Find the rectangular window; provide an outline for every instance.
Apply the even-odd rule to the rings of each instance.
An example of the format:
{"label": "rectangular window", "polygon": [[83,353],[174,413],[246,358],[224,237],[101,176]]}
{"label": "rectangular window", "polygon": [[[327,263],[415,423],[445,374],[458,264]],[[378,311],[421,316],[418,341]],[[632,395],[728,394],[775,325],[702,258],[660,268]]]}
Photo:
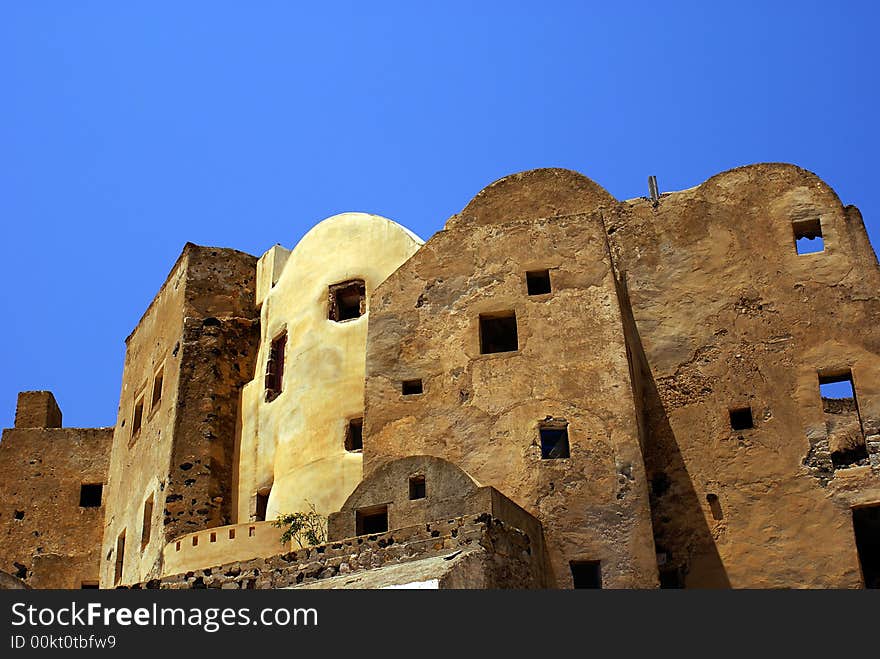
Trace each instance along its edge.
{"label": "rectangular window", "polygon": [[116,546],[116,553],[115,570],[114,583],[119,584],[122,578],[124,563],[125,541],[125,530],[118,536]]}
{"label": "rectangular window", "polygon": [[538,271],[531,271],[526,273],[527,289],[530,296],[546,294],[551,292],[551,286],[549,270],[540,270]]}
{"label": "rectangular window", "polygon": [[423,394],[423,385],[421,379],[415,379],[413,380],[407,380],[403,381],[401,387],[402,395],[406,396],[411,395]]}
{"label": "rectangular window", "polygon": [[573,582],[574,589],[602,589],[601,572],[601,565],[600,561],[571,561],[570,566]]}
{"label": "rectangular window", "polygon": [[417,475],[409,478],[409,500],[416,500],[426,498],[426,480],[424,475]]}
{"label": "rectangular window", "polygon": [[152,494],[144,503],[142,521],[142,527],[141,550],[142,550],[148,545],[151,534],[151,528],[154,500]]}
{"label": "rectangular window", "polygon": [[865,588],[880,588],[880,505],[872,505],[852,509],[852,515],[857,551],[859,558]]}
{"label": "rectangular window", "polygon": [[103,486],[100,482],[95,484],[81,484],[79,506],[85,508],[100,507],[102,504],[102,494]]}
{"label": "rectangular window", "polygon": [[542,459],[557,459],[570,457],[570,451],[568,434],[567,429],[568,424],[563,420],[555,419],[539,423],[539,431],[541,447],[541,455]]}
{"label": "rectangular window", "polygon": [[329,313],[329,319],[338,322],[342,322],[358,318],[366,313],[366,306],[365,285],[363,280],[352,280],[330,286],[329,293],[330,300]]}
{"label": "rectangular window", "polygon": [[265,401],[273,401],[282,391],[286,341],[286,331],[273,340],[271,344],[267,364],[265,378]]}
{"label": "rectangular window", "polygon": [[481,314],[479,318],[480,332],[480,350],[482,354],[486,354],[515,351],[519,350],[516,319],[514,310],[490,314]]}
{"label": "rectangular window", "polygon": [[136,400],[134,409],[131,433],[133,438],[138,433],[141,428],[144,404],[143,395],[142,395]]}
{"label": "rectangular window", "polygon": [[388,512],[387,505],[383,505],[357,510],[356,513],[356,529],[357,535],[364,535],[388,532]]}
{"label": "rectangular window", "polygon": [[154,378],[151,401],[151,411],[157,407],[161,401],[163,384],[164,368],[161,368],[156,374]]}
{"label": "rectangular window", "polygon": [[821,400],[833,467],[837,469],[868,465],[869,461],[851,370],[847,369],[830,373],[819,373],[818,377]]}
{"label": "rectangular window", "polygon": [[799,255],[821,252],[824,250],[824,241],[822,237],[821,225],[819,217],[814,219],[799,221],[793,223],[793,227],[796,250]]}
{"label": "rectangular window", "polygon": [[267,512],[268,502],[270,491],[266,491],[264,492],[257,492],[255,499],[255,508],[254,521],[265,521]]}
{"label": "rectangular window", "polygon": [[92,581],[81,581],[81,589],[99,589],[99,585],[98,582]]}
{"label": "rectangular window", "polygon": [[347,426],[344,443],[345,450],[351,452],[362,451],[363,447],[363,433],[362,435],[363,422],[362,418],[350,419]]}
{"label": "rectangular window", "polygon": [[742,407],[742,408],[729,409],[729,416],[731,428],[736,431],[750,429],[754,427],[752,412],[750,407]]}

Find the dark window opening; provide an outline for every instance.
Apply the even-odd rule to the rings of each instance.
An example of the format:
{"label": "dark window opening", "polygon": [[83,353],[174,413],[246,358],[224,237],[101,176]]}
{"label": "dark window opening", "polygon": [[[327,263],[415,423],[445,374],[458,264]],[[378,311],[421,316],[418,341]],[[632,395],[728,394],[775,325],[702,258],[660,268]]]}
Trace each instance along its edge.
{"label": "dark window opening", "polygon": [[526,273],[526,280],[527,282],[528,296],[546,294],[551,292],[551,286],[549,270],[541,270],[539,271],[531,271]]}
{"label": "dark window opening", "polygon": [[229,529],[228,536],[230,540],[235,539],[235,529]]}
{"label": "dark window opening", "polygon": [[354,280],[330,286],[330,300],[329,319],[338,322],[355,319],[363,315],[366,311],[365,283],[361,280]]}
{"label": "dark window opening", "polygon": [[140,397],[135,404],[131,432],[132,436],[136,435],[139,431],[141,427],[143,414],[143,397]]}
{"label": "dark window opening", "polygon": [[350,452],[357,451],[362,451],[363,447],[363,418],[356,418],[349,420],[346,431],[344,443],[345,450]]}
{"label": "dark window opening", "polygon": [[267,364],[265,378],[265,397],[266,401],[273,401],[282,391],[283,376],[284,366],[286,341],[287,337],[285,332],[274,339],[271,344]]}
{"label": "dark window opening", "polygon": [[423,392],[423,385],[421,379],[416,379],[414,380],[406,380],[402,382],[402,393],[404,396],[422,394]]}
{"label": "dark window opening", "polygon": [[144,504],[142,522],[142,528],[141,549],[143,550],[149,542],[151,535],[151,528],[153,508],[154,502],[152,494]]}
{"label": "dark window opening", "polygon": [[516,351],[519,349],[515,311],[493,314],[481,314],[479,318],[480,330],[480,348],[481,354],[487,354]]}
{"label": "dark window opening", "polygon": [[98,582],[92,581],[84,581],[82,582],[81,583],[81,589],[99,589],[99,585]]}
{"label": "dark window opening", "polygon": [[793,227],[796,250],[799,255],[821,252],[824,250],[824,241],[822,235],[820,219],[801,221],[793,223]]}
{"label": "dark window opening", "polygon": [[81,484],[79,507],[100,507],[102,502],[102,484],[98,483],[96,484]]}
{"label": "dark window opening", "polygon": [[409,478],[409,500],[416,500],[426,498],[426,480],[424,475],[417,475]]}
{"label": "dark window opening", "polygon": [[865,588],[880,588],[880,505],[873,505],[864,507],[854,508],[852,512],[857,551],[859,558]]}
{"label": "dark window opening", "polygon": [[356,531],[357,535],[364,535],[388,532],[388,512],[387,505],[383,505],[362,509],[356,511]]}
{"label": "dark window opening", "polygon": [[831,374],[818,374],[820,393],[833,468],[838,469],[868,465],[869,461],[851,370],[847,370]]}
{"label": "dark window opening", "polygon": [[266,491],[264,492],[257,492],[255,499],[255,506],[254,521],[265,521],[266,518],[269,496],[270,491]]}
{"label": "dark window opening", "polygon": [[539,431],[541,446],[541,455],[542,459],[557,459],[570,457],[570,451],[568,434],[567,429],[567,423],[558,421],[544,422],[539,425]]}
{"label": "dark window opening", "polygon": [[192,545],[193,547],[198,546],[198,542],[199,540],[198,536],[192,536]]}
{"label": "dark window opening", "polygon": [[155,375],[152,392],[151,405],[151,410],[157,407],[161,400],[163,383],[164,369],[160,369],[160,371]]}
{"label": "dark window opening", "polygon": [[216,542],[217,539],[216,532],[211,532],[209,536],[209,542],[213,543]]}
{"label": "dark window opening", "polygon": [[732,409],[729,412],[730,424],[732,429],[737,431],[750,429],[754,427],[752,412],[750,407],[746,407],[742,408]]}
{"label": "dark window opening", "polygon": [[573,582],[574,589],[598,589],[602,588],[601,575],[601,566],[600,561],[571,561],[570,566]]}
{"label": "dark window opening", "polygon": [[123,574],[125,543],[125,530],[117,537],[114,583],[118,584],[121,580]]}
{"label": "dark window opening", "polygon": [[717,495],[713,493],[708,493],[706,497],[708,503],[714,520],[719,520],[723,519],[723,513],[719,499]]}
{"label": "dark window opening", "polygon": [[660,568],[659,573],[660,589],[680,589],[684,587],[683,581],[680,570],[676,567],[668,567]]}

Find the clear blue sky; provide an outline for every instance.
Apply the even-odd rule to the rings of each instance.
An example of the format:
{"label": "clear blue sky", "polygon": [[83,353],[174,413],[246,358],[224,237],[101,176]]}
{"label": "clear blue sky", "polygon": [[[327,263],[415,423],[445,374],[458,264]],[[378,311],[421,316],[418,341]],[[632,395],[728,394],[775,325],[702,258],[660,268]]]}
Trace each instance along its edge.
{"label": "clear blue sky", "polygon": [[586,173],[620,199],[646,194],[648,174],[657,174],[662,191],[689,187],[731,167],[759,161],[788,161],[814,171],[864,214],[874,246],[880,246],[880,202],[878,198],[878,2],[437,2],[78,2],[29,0],[0,6],[0,211],[2,239],[0,426],[11,427],[18,390],[52,389],[62,407],[66,426],[112,425],[116,418],[125,339],[157,291],[186,241],[237,248],[257,255],[278,241],[290,248],[315,222],[340,211],[357,210],[385,214],[427,238],[484,186],[507,173],[543,166],[563,166]]}

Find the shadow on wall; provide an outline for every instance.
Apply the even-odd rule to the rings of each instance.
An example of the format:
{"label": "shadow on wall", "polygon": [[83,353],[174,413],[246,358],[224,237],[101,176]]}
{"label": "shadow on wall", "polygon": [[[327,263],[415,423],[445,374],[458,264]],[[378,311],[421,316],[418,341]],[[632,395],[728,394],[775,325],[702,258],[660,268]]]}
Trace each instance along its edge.
{"label": "shadow on wall", "polygon": [[[695,490],[643,350],[641,339],[631,311],[624,272],[618,287],[624,321],[632,342],[630,349],[634,377],[639,378],[642,391],[641,401],[644,424],[643,452],[646,472],[649,482],[649,497],[661,588],[689,588],[720,589],[732,587],[703,512],[703,503]],[[723,512],[717,499],[708,501],[714,519],[722,519]]]}
{"label": "shadow on wall", "polygon": [[[731,588],[729,579],[703,512],[703,503],[694,488],[652,376],[648,373],[644,380],[644,399],[647,428],[645,459],[649,483],[650,501],[661,588]],[[711,502],[713,515],[717,518],[723,513]]]}

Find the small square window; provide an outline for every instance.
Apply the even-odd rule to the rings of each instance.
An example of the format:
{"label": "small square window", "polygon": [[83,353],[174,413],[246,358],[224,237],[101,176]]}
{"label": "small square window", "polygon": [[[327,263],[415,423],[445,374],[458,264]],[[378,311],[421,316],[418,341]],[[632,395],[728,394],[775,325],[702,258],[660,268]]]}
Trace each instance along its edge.
{"label": "small square window", "polygon": [[151,526],[154,503],[153,495],[151,495],[144,503],[142,519],[142,530],[141,547],[142,551],[148,544],[151,536]]}
{"label": "small square window", "polygon": [[267,512],[269,496],[270,492],[268,491],[255,493],[255,508],[254,521],[265,521]]}
{"label": "small square window", "polygon": [[799,255],[815,253],[824,251],[824,241],[822,235],[821,224],[819,218],[795,222],[794,221],[793,226],[796,250]]}
{"label": "small square window", "polygon": [[118,536],[116,546],[115,568],[114,575],[114,583],[117,584],[121,581],[123,575],[125,550],[125,537],[126,535],[125,530]]}
{"label": "small square window", "polygon": [[282,391],[286,342],[287,338],[286,331],[278,336],[272,341],[267,362],[266,371],[264,381],[265,395],[265,399],[268,403],[278,397]]}
{"label": "small square window", "polygon": [[154,378],[151,402],[151,410],[155,409],[159,404],[161,400],[162,394],[164,371],[164,369],[160,369],[156,374]]}
{"label": "small square window", "polygon": [[409,499],[412,500],[424,499],[426,496],[426,481],[424,475],[417,475],[409,478]]}
{"label": "small square window", "polygon": [[100,507],[102,503],[102,492],[103,486],[100,482],[96,484],[81,484],[79,507]]}
{"label": "small square window", "polygon": [[413,380],[406,380],[402,382],[402,393],[404,396],[421,394],[423,393],[423,385],[421,379],[415,379]]}
{"label": "small square window", "polygon": [[746,430],[754,427],[752,412],[750,407],[744,407],[729,410],[730,425],[733,430]]}
{"label": "small square window", "polygon": [[530,271],[526,273],[527,289],[530,296],[546,294],[551,292],[551,286],[549,270],[540,270],[538,271]]}
{"label": "small square window", "polygon": [[365,282],[361,280],[354,280],[333,285],[329,288],[330,300],[329,319],[338,322],[342,322],[358,318],[366,312]]}
{"label": "small square window", "polygon": [[144,405],[143,396],[140,396],[136,401],[133,416],[131,431],[132,436],[136,435],[141,428],[143,415],[143,409]]}
{"label": "small square window", "polygon": [[553,421],[551,422],[545,422],[539,425],[539,431],[541,446],[541,455],[542,459],[558,459],[570,457],[569,441],[567,429],[567,423],[559,421]]}
{"label": "small square window", "polygon": [[357,510],[356,513],[356,529],[357,535],[366,535],[370,534],[383,533],[388,531],[388,512],[387,505],[383,505]]}
{"label": "small square window", "polygon": [[601,572],[601,563],[598,561],[570,561],[570,567],[572,575],[573,585],[574,589],[602,589]]}
{"label": "small square window", "polygon": [[349,420],[346,431],[344,444],[345,450],[351,452],[362,451],[363,447],[363,418],[357,418]]}
{"label": "small square window", "polygon": [[499,313],[487,314],[481,314],[479,318],[480,332],[480,348],[481,354],[518,351],[519,347],[515,312],[508,311]]}

